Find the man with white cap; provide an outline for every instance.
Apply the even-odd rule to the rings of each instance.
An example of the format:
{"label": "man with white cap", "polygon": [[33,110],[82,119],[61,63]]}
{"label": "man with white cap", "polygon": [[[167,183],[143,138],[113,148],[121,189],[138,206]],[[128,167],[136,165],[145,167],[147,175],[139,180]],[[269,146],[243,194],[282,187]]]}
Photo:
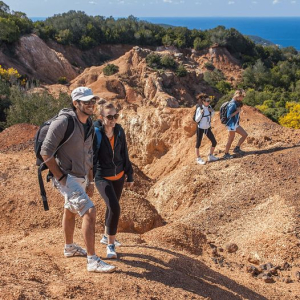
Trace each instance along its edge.
{"label": "man with white cap", "polygon": [[[41,148],[41,154],[46,164],[53,175],[53,184],[65,198],[64,213],[62,222],[65,240],[64,257],[82,256],[87,257],[87,270],[93,272],[110,272],[114,271],[115,267],[104,262],[95,254],[95,232],[96,210],[94,205],[90,198],[93,194],[94,190],[93,173],[93,146],[94,130],[91,118],[96,101],[100,97],[93,95],[92,89],[85,87],[78,87],[71,92],[73,110],[64,110],[51,124]],[[77,213],[82,219],[82,231],[87,250],[73,243],[73,239],[75,227],[75,217]],[[74,129],[70,137],[60,146],[70,121],[70,115],[73,119],[74,123]]]}

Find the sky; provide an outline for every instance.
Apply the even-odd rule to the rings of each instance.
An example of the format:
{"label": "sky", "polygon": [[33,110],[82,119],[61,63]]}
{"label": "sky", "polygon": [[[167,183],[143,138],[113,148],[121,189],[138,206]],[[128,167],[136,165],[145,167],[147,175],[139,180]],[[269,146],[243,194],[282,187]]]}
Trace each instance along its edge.
{"label": "sky", "polygon": [[9,6],[11,10],[24,12],[29,17],[48,17],[66,12],[70,10],[83,11],[89,15],[98,15],[107,17],[111,16],[116,17],[126,17],[130,15],[137,17],[221,17],[256,17],[269,17],[280,16],[285,17],[296,16],[300,16],[300,0],[4,0],[3,2]]}

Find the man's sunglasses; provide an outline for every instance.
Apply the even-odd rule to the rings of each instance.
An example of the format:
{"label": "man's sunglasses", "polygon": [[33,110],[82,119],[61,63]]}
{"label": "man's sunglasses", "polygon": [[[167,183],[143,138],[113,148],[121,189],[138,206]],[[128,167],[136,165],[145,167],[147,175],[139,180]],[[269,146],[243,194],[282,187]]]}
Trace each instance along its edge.
{"label": "man's sunglasses", "polygon": [[104,117],[107,118],[109,120],[113,120],[113,119],[117,120],[119,116],[119,114],[114,114],[116,115],[108,115]]}
{"label": "man's sunglasses", "polygon": [[85,105],[95,105],[96,103],[96,99],[92,99],[88,101],[82,101],[78,100],[81,102]]}
{"label": "man's sunglasses", "polygon": [[207,102],[209,103],[211,101],[209,99],[205,99],[202,101]]}

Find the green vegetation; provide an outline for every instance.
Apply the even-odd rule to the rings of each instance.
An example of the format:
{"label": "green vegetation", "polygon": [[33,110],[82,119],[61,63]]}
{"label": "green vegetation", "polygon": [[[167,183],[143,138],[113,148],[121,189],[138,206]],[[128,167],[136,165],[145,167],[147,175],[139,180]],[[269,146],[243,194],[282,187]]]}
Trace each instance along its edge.
{"label": "green vegetation", "polygon": [[68,82],[66,77],[63,76],[58,78],[58,83],[61,84],[67,84]]}
{"label": "green vegetation", "polygon": [[[213,29],[203,31],[194,29],[190,30],[184,27],[163,26],[141,21],[134,17],[115,19],[111,17],[107,18],[100,16],[89,16],[80,11],[71,11],[48,18],[44,21],[32,22],[24,13],[11,11],[8,5],[0,0],[0,46],[7,46],[17,41],[23,34],[35,33],[45,40],[50,39],[65,45],[73,45],[81,49],[88,49],[103,44],[124,44],[158,46],[174,46],[182,49],[187,48],[192,48],[196,50],[201,50],[216,44],[227,49],[241,63],[244,70],[242,81],[237,85],[247,91],[245,103],[259,108],[263,113],[274,121],[294,126],[295,122],[286,121],[288,115],[295,114],[295,110],[286,105],[288,103],[299,103],[300,95],[300,55],[293,46],[281,49],[274,45],[263,46],[255,43],[248,37],[243,35],[233,28],[227,29],[223,26],[219,26]],[[205,64],[207,70],[204,74],[204,80],[224,96],[219,99],[216,108],[233,94],[233,86],[225,80],[224,74],[210,63]],[[183,65],[178,65],[171,55],[163,56],[153,53],[146,57],[147,65],[161,72],[165,69],[173,70],[179,76],[187,76],[187,71]],[[0,93],[4,89],[3,84],[8,84],[9,88],[17,83],[24,87],[29,85],[25,80],[11,76],[7,79],[4,74],[0,74],[1,80]],[[109,75],[119,72],[115,65],[108,65],[103,70],[104,74]],[[8,102],[1,102],[0,111],[0,122],[3,122],[3,111],[8,107]],[[8,93],[3,93],[0,97],[7,99]],[[108,58],[99,58],[102,62]]]}
{"label": "green vegetation", "polygon": [[106,65],[103,69],[103,71],[104,75],[109,76],[114,74],[118,72],[119,71],[119,67],[113,64],[110,64]]}
{"label": "green vegetation", "polygon": [[7,111],[7,121],[6,125],[9,126],[20,123],[28,123],[36,125],[40,125],[46,120],[52,117],[57,114],[60,109],[65,107],[69,107],[71,102],[69,96],[66,94],[60,94],[57,99],[47,93],[46,92],[42,94],[38,93],[24,93],[24,91],[17,86],[13,86],[10,90],[10,98],[11,104]]}

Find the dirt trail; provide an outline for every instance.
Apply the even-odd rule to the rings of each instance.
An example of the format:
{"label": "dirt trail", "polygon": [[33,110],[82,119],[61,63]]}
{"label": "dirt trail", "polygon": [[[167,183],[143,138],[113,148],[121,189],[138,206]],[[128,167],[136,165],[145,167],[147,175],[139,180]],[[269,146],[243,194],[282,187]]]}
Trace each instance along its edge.
{"label": "dirt trail", "polygon": [[[283,128],[273,123],[251,108],[245,108],[244,124],[250,134],[244,148],[248,154],[229,161],[220,161],[202,166],[195,165],[193,150],[195,137],[193,133],[194,125],[189,121],[193,109],[174,109],[162,114],[152,114],[151,108],[139,108],[139,116],[151,122],[155,130],[140,131],[139,137],[129,120],[136,112],[127,107],[125,117],[121,119],[128,135],[129,151],[135,164],[136,185],[133,191],[125,190],[121,202],[122,210],[118,238],[124,245],[118,249],[119,259],[114,262],[118,269],[114,274],[91,274],[86,271],[86,262],[84,258],[66,259],[63,255],[63,239],[61,227],[62,207],[62,198],[50,185],[46,185],[50,208],[48,212],[43,212],[38,189],[32,142],[36,127],[26,124],[16,125],[0,133],[0,188],[1,192],[0,233],[0,299],[216,299],[300,299],[299,290],[300,284],[295,273],[300,271],[300,206],[299,202],[300,162],[299,131]],[[249,266],[258,266],[269,262],[281,268],[276,276],[272,276],[274,283],[267,283],[246,271]],[[102,199],[96,194],[93,198],[98,212],[96,225],[97,253],[105,258],[105,247],[99,243],[102,231],[105,208]],[[218,149],[223,149],[226,141],[224,131],[216,119],[213,124],[218,142]],[[77,219],[75,241],[83,245],[80,231],[80,221]],[[228,243],[236,243],[239,249],[232,254],[227,251]],[[204,152],[210,147],[205,139],[203,143]],[[134,124],[142,129],[143,124],[136,119]],[[143,164],[145,155],[151,158],[147,164]],[[292,282],[286,283],[288,277]]]}

